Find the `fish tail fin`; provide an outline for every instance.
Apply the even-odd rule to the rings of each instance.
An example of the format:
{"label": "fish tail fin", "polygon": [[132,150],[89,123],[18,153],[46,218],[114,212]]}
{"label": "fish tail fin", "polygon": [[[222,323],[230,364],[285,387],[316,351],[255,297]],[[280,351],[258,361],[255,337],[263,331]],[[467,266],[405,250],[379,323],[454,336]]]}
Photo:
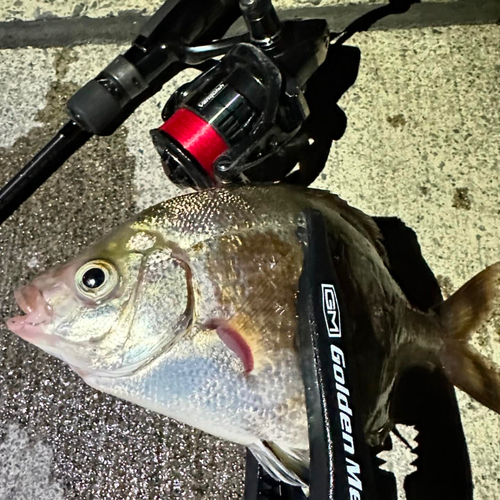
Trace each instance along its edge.
{"label": "fish tail fin", "polygon": [[443,330],[443,336],[444,344],[440,352],[440,360],[451,383],[458,387],[478,401],[496,412],[500,414],[500,369],[493,361],[480,353],[469,343],[473,333],[495,316],[500,317],[500,261],[482,271],[464,285],[455,293],[436,308]]}

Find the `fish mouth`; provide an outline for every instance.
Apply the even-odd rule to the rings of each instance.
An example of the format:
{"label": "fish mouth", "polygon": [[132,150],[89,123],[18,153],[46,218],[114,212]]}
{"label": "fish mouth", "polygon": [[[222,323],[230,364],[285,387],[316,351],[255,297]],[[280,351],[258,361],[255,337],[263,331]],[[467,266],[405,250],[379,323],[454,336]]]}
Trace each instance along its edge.
{"label": "fish mouth", "polygon": [[45,299],[40,289],[33,285],[27,285],[15,291],[14,294],[17,304],[25,314],[13,317],[6,320],[6,325],[13,333],[26,340],[32,342],[44,335],[42,327],[51,321],[53,314],[52,309]]}

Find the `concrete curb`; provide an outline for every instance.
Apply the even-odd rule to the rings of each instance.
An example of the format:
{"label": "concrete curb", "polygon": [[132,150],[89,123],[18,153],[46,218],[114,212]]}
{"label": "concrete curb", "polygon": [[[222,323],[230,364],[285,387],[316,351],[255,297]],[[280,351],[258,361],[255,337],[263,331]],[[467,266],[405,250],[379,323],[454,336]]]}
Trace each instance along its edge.
{"label": "concrete curb", "polygon": [[[125,12],[117,16],[101,18],[76,17],[72,18],[49,18],[44,20],[0,22],[0,49],[8,49],[28,47],[45,48],[77,45],[91,43],[95,44],[124,43],[131,42],[143,24],[147,22],[149,16],[129,12]],[[484,2],[462,1],[446,3],[425,3],[413,5],[409,11],[403,14],[388,16],[375,24],[372,29],[379,30],[418,28],[433,26],[492,24],[500,22],[500,3],[496,0],[488,0]],[[327,20],[332,31],[340,31],[357,18],[383,4],[354,4],[323,7],[308,7],[281,11],[282,19],[311,18],[323,18]],[[237,23],[231,31],[237,31],[241,24]]]}

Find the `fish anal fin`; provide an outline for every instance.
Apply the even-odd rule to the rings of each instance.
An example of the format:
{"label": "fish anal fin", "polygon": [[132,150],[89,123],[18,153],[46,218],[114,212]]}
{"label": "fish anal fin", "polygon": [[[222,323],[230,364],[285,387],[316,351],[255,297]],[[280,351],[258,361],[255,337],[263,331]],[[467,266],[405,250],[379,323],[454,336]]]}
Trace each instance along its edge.
{"label": "fish anal fin", "polygon": [[[260,441],[248,445],[248,448],[252,453],[267,473],[274,479],[298,487],[307,487],[306,481],[301,478],[290,466],[295,461],[296,457],[285,457],[285,452],[279,447],[270,443]],[[277,456],[274,450],[279,450],[280,457]]]}
{"label": "fish anal fin", "polygon": [[275,455],[287,469],[292,470],[300,479],[306,483],[309,483],[309,450],[299,450],[280,446],[273,442],[265,442],[265,444]]}

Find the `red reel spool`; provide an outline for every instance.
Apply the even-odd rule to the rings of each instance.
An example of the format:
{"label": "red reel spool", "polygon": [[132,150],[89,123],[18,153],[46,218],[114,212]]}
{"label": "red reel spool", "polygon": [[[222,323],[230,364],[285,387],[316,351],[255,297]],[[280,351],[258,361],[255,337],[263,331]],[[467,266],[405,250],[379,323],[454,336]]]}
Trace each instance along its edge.
{"label": "red reel spool", "polygon": [[229,149],[228,144],[212,125],[196,114],[187,108],[179,108],[159,129],[165,133],[182,146],[205,170],[213,178],[215,160],[222,154]]}

